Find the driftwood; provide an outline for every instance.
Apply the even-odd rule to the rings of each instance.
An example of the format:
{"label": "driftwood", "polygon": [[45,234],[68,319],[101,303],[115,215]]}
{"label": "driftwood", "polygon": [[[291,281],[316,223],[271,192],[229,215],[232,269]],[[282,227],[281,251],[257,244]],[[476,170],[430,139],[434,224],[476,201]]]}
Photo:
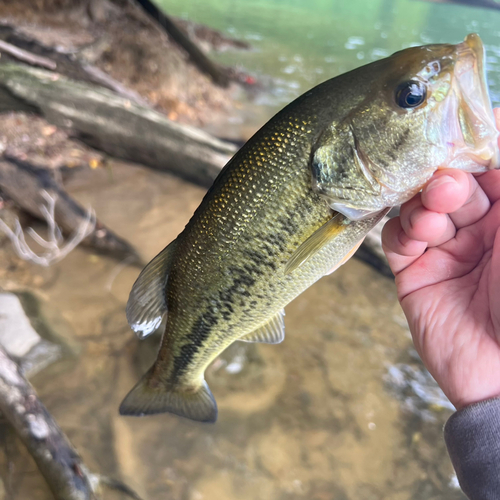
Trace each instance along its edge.
{"label": "driftwood", "polygon": [[0,409],[3,415],[13,427],[34,459],[53,493],[56,500],[90,500],[96,498],[91,485],[91,479],[80,457],[37,396],[33,388],[21,373],[17,365],[0,346]]}
{"label": "driftwood", "polygon": [[210,76],[213,81],[218,85],[226,88],[230,82],[230,75],[227,69],[211,61],[200,49],[182,30],[178,28],[174,21],[149,0],[131,0],[131,5],[139,4],[151,19],[162,29],[186,52],[190,59],[200,71]]}
{"label": "driftwood", "polygon": [[58,74],[35,68],[10,63],[0,66],[0,111],[30,110],[42,116],[48,121],[68,131],[83,142],[112,156],[176,174],[186,179],[208,187],[236,149],[233,145],[219,140],[193,127],[177,124],[150,108],[136,104],[105,89],[68,79]]}
{"label": "driftwood", "polygon": [[92,474],[87,468],[79,455],[38,397],[33,387],[25,377],[19,367],[0,344],[0,410],[3,416],[14,429],[35,461],[41,473],[44,477],[56,500],[99,500],[100,496],[96,492],[100,485],[104,485],[121,493],[125,496],[137,500],[141,500],[138,494],[121,481],[96,474]]}
{"label": "driftwood", "polygon": [[[69,196],[54,179],[50,171],[4,155],[0,160],[0,189],[24,210],[38,218],[44,219],[42,208],[47,201],[42,197],[44,192],[50,193],[57,201],[55,208],[55,221],[67,235],[73,233],[88,219],[88,212]],[[141,263],[139,256],[133,247],[127,242],[113,233],[100,222],[96,220],[95,229],[81,243],[119,258],[130,258],[136,263]]]}
{"label": "driftwood", "polygon": [[[157,169],[170,171],[186,179],[208,187],[236,149],[233,145],[218,140],[196,129],[171,122],[163,115],[153,110],[140,98],[97,68],[76,61],[19,34],[11,26],[0,26],[0,36],[21,46],[36,51],[35,59],[41,57],[43,63],[47,55],[58,61],[58,71],[62,69],[66,75],[101,85],[115,91],[114,95],[104,90],[68,79],[54,73],[33,70],[19,65],[0,65],[0,112],[13,110],[34,112],[41,115],[51,122],[63,128],[89,145],[116,157],[140,163]],[[374,267],[386,276],[393,277],[381,248],[379,236],[368,236],[355,256]],[[143,8],[166,28],[170,26],[187,38],[173,23],[148,1],[140,2]],[[24,50],[20,58],[25,57],[31,53]],[[67,231],[69,225],[58,221]],[[111,242],[99,240],[106,246]],[[99,234],[104,234],[101,226]],[[93,240],[92,246],[99,242]],[[18,200],[27,198],[18,196]]]}

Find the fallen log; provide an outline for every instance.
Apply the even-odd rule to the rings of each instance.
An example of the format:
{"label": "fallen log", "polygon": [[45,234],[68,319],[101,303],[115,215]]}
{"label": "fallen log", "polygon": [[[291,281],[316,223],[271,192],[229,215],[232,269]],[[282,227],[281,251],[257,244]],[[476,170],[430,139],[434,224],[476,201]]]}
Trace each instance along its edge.
{"label": "fallen log", "polygon": [[83,142],[114,157],[142,164],[159,170],[172,172],[186,179],[206,187],[210,186],[224,165],[234,153],[236,149],[233,145],[219,140],[196,128],[178,124],[152,109],[132,102],[106,89],[68,79],[56,73],[12,63],[0,64],[0,111],[30,110],[42,116],[49,122],[68,131],[70,135],[78,138]]}
{"label": "fallen log", "polygon": [[100,496],[97,492],[101,484],[120,492],[125,496],[137,500],[141,500],[138,494],[121,481],[96,474],[91,473],[84,464],[82,459],[51,415],[38,397],[34,389],[15,362],[0,344],[0,410],[3,416],[14,429],[35,461],[41,473],[44,477],[56,500],[99,500]]}
{"label": "fallen log", "polygon": [[15,363],[0,345],[0,409],[3,415],[14,428],[32,456],[41,472],[45,478],[56,500],[90,500],[96,498],[94,493],[89,475],[79,455],[69,442],[47,410],[38,398],[32,386],[24,377]]}
{"label": "fallen log", "polygon": [[[46,217],[43,210],[46,202],[42,193],[50,193],[56,201],[54,208],[54,222],[67,234],[74,234],[80,227],[88,222],[89,212],[76,202],[54,179],[51,172],[45,169],[36,167],[26,162],[5,155],[0,158],[0,189],[6,194],[21,208],[32,215],[42,220]],[[127,258],[137,264],[142,264],[141,260],[135,249],[126,241],[115,234],[99,221],[96,220],[94,229],[83,239],[82,244],[121,259]]]}

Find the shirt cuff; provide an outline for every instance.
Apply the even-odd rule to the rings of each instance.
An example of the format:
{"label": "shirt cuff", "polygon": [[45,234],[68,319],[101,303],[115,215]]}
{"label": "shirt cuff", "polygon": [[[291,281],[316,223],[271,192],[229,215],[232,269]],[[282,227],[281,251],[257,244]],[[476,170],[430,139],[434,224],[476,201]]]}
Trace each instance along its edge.
{"label": "shirt cuff", "polygon": [[444,435],[447,448],[461,487],[470,500],[498,500],[500,496],[500,398],[494,398],[465,407],[452,415],[447,422],[444,429]]}

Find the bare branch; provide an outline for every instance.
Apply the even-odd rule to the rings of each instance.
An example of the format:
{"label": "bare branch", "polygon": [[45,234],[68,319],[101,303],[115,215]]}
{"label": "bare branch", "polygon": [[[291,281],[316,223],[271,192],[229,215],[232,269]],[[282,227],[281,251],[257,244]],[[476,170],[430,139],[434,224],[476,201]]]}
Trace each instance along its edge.
{"label": "bare branch", "polygon": [[41,209],[42,214],[48,225],[48,240],[43,239],[33,228],[28,228],[27,232],[36,243],[46,250],[40,255],[36,254],[30,247],[26,241],[23,231],[18,219],[15,220],[15,227],[14,231],[0,218],[0,228],[7,236],[13,244],[16,252],[21,259],[30,261],[40,266],[47,267],[61,260],[65,257],[85,238],[94,231],[96,220],[93,210],[89,209],[86,217],[80,224],[69,240],[64,245],[61,230],[55,221],[55,207],[57,196],[52,196],[45,190],[41,193],[48,206],[42,206]]}
{"label": "bare branch", "polygon": [[57,64],[53,61],[47,58],[40,56],[34,54],[2,40],[0,40],[0,51],[7,53],[19,60],[27,63],[33,65],[39,66],[47,69],[54,70],[57,68]]}
{"label": "bare branch", "polygon": [[94,82],[114,91],[118,94],[142,106],[149,107],[152,105],[147,100],[143,98],[136,92],[127,88],[116,80],[98,68],[97,67],[82,63],[82,68],[93,78]]}

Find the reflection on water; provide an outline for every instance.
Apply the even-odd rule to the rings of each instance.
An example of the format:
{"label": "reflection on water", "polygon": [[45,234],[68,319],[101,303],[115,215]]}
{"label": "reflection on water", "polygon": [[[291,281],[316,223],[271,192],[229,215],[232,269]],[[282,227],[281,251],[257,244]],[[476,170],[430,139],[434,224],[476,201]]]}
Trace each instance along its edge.
{"label": "reflection on water", "polygon": [[500,105],[500,11],[442,4],[416,0],[312,0],[255,0],[251,2],[244,0],[157,0],[169,13],[207,24],[251,43],[254,48],[251,52],[226,52],[217,56],[224,63],[241,66],[254,73],[265,83],[269,74],[273,79],[270,93],[261,94],[255,103],[261,106],[259,117],[254,124],[254,129],[287,103],[316,84],[361,65],[381,58],[408,46],[432,43],[456,43],[463,40],[467,33],[476,32],[480,34],[488,51],[487,68],[493,104]]}
{"label": "reflection on water", "polygon": [[[431,396],[436,390],[413,355],[409,333],[397,300],[393,282],[353,259],[334,274],[324,278],[286,308],[286,339],[281,345],[253,345],[236,343],[207,369],[207,380],[219,404],[219,420],[215,425],[199,424],[167,414],[137,419],[118,416],[118,403],[153,361],[159,339],[136,340],[126,324],[124,309],[129,290],[139,270],[128,266],[116,275],[117,262],[77,249],[55,267],[44,269],[25,264],[3,276],[4,283],[24,269],[26,287],[33,287],[66,318],[82,351],[78,359],[64,360],[40,372],[33,381],[42,399],[79,450],[91,470],[123,479],[149,500],[361,500],[459,500],[465,498],[457,488],[441,437],[442,425],[451,412],[444,402],[415,395],[415,388]],[[105,223],[136,244],[145,258],[150,258],[179,233],[204,194],[203,190],[173,177],[114,162],[109,170],[95,170],[74,176],[68,188],[84,205],[91,204]],[[12,499],[51,499],[33,464],[25,458],[20,445],[10,438],[7,459],[0,459],[0,472],[5,484],[14,485]],[[409,398],[415,405],[404,404]]]}
{"label": "reflection on water", "polygon": [[454,407],[446,397],[427,370],[422,366],[414,366],[406,364],[397,364],[388,367],[388,372],[385,378],[388,386],[403,403],[403,408],[412,413],[417,414],[422,418],[427,420],[434,421],[435,417],[430,409],[448,409],[453,411]]}

